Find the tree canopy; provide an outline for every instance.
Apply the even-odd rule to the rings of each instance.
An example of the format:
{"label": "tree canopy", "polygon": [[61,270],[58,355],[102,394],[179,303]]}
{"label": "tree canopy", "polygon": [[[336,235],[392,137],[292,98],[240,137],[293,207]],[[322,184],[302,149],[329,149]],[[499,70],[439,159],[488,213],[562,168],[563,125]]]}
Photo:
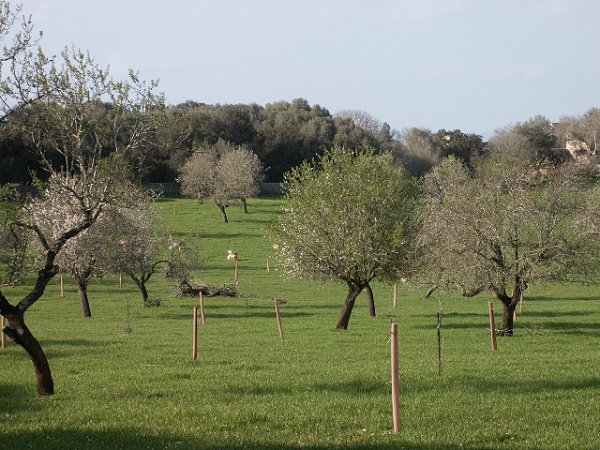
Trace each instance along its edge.
{"label": "tree canopy", "polygon": [[424,177],[425,206],[422,213],[422,230],[419,236],[420,249],[424,258],[423,271],[433,285],[458,289],[468,297],[484,291],[490,292],[503,303],[503,331],[504,335],[512,335],[514,310],[525,288],[534,283],[571,280],[597,273],[600,262],[598,258],[599,239],[593,203],[598,191],[587,189],[569,166],[541,171],[519,159],[501,156],[481,162],[472,175],[457,158],[447,158]]}
{"label": "tree canopy", "polygon": [[[25,324],[25,313],[43,296],[46,286],[58,272],[57,257],[69,241],[93,226],[109,205],[126,200],[135,189],[126,176],[124,164],[110,164],[113,159],[152,139],[147,127],[150,111],[162,104],[161,97],[153,95],[154,83],[147,86],[132,72],[128,81],[114,82],[108,78],[108,71],[100,67],[88,54],[72,49],[65,50],[61,59],[49,60],[40,50],[34,52],[35,41],[30,21],[24,17],[10,44],[5,41],[11,27],[18,26],[18,19],[7,2],[0,2],[0,41],[4,45],[0,89],[0,102],[3,114],[0,124],[0,136],[18,132],[35,150],[40,166],[47,174],[47,180],[38,197],[27,199],[21,212],[3,226],[2,233],[23,241],[9,265],[15,268],[6,274],[12,277],[25,272],[21,264],[21,248],[28,247],[26,252],[34,256],[34,266],[29,269],[37,275],[27,294],[19,300],[12,302],[0,291],[0,313],[8,320],[3,332],[25,349],[33,361],[38,391],[42,395],[54,393],[54,385],[48,361],[39,343]],[[121,109],[108,120],[98,120],[97,105],[105,96]],[[113,155],[108,159],[104,153],[105,131],[112,137]],[[120,132],[125,125],[135,131],[122,141]]]}
{"label": "tree canopy", "polygon": [[339,281],[347,284],[349,292],[337,323],[336,328],[347,328],[356,297],[375,279],[391,281],[408,271],[412,240],[416,232],[416,186],[389,153],[377,154],[372,148],[358,151],[334,147],[310,163],[306,162],[288,173],[285,184],[287,191],[283,211],[270,230],[270,235],[279,254],[285,274],[292,277]]}
{"label": "tree canopy", "polygon": [[198,148],[182,166],[178,180],[181,186],[181,192],[185,195],[200,199],[209,198],[213,200],[219,208],[224,222],[228,222],[226,211],[230,200],[239,199],[243,202],[244,212],[247,212],[246,199],[254,196],[258,193],[257,182],[262,181],[264,172],[264,168],[257,155],[243,147],[237,147],[220,139],[215,145]]}

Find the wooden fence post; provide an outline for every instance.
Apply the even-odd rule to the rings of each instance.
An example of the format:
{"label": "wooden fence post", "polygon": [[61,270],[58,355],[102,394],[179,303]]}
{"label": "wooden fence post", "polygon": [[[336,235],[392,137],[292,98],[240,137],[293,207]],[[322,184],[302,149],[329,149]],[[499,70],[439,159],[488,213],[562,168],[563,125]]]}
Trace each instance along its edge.
{"label": "wooden fence post", "polygon": [[193,311],[193,327],[192,352],[193,360],[197,360],[197,311],[198,307],[194,306]]}
{"label": "wooden fence post", "polygon": [[283,335],[281,319],[278,305],[280,300],[276,298],[273,298],[274,302],[276,316],[277,320],[279,335],[281,341],[284,341],[284,337]]}
{"label": "wooden fence post", "polygon": [[497,348],[496,334],[495,330],[494,315],[493,306],[492,302],[489,302],[489,311],[490,331],[492,347],[492,350],[496,350]]}
{"label": "wooden fence post", "polygon": [[394,432],[400,432],[400,417],[399,394],[399,381],[398,346],[398,325],[395,323],[391,323],[391,365],[392,387],[392,400],[393,422]]}
{"label": "wooden fence post", "polygon": [[64,298],[64,283],[62,274],[60,274],[60,297],[63,298]]}

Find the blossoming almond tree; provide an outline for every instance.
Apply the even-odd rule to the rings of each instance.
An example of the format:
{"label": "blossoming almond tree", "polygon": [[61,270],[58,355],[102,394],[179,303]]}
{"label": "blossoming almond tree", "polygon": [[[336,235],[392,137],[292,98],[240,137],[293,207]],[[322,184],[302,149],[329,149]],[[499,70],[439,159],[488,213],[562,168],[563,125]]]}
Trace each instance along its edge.
{"label": "blossoming almond tree", "polygon": [[413,238],[416,232],[416,217],[417,191],[415,182],[407,177],[402,167],[397,165],[390,154],[376,154],[373,148],[357,151],[333,147],[311,163],[306,162],[286,175],[286,192],[284,209],[270,229],[270,235],[279,254],[285,274],[292,277],[335,280],[348,284],[348,293],[336,324],[337,329],[347,329],[352,310],[357,296],[374,280],[392,281],[410,271],[410,260]]}
{"label": "blossoming almond tree", "polygon": [[449,158],[433,169],[424,179],[425,203],[422,214],[423,227],[419,237],[419,244],[423,257],[422,272],[429,282],[437,286],[457,289],[467,296],[473,296],[487,290],[503,304],[502,334],[508,336],[513,335],[513,315],[524,289],[534,283],[566,281],[580,279],[594,279],[600,266],[600,237],[598,231],[598,189],[590,189],[570,165],[540,171],[523,160],[500,155],[480,163],[472,175],[457,159]]}
{"label": "blossoming almond tree", "polygon": [[[147,119],[153,117],[152,112],[162,109],[162,97],[153,95],[154,83],[147,86],[132,73],[129,81],[116,83],[109,78],[108,71],[99,67],[89,55],[73,49],[67,49],[62,55],[62,67],[49,63],[40,50],[34,54],[30,20],[25,19],[20,31],[14,34],[14,42],[4,48],[0,88],[0,104],[4,113],[1,131],[18,129],[31,140],[49,175],[40,197],[28,201],[19,217],[4,226],[11,236],[28,236],[33,249],[38,249],[37,277],[28,294],[17,302],[11,302],[0,290],[0,312],[9,323],[2,331],[26,350],[33,361],[39,395],[54,394],[54,385],[48,361],[39,343],[25,324],[25,313],[43,296],[46,286],[59,270],[56,259],[67,243],[95,223],[108,205],[124,200],[134,191],[121,172],[122,164],[102,164],[106,143],[112,142],[116,153],[142,145],[143,140],[152,139]],[[8,2],[0,2],[0,41],[9,36],[4,27],[17,24],[16,13],[11,11]],[[96,106],[104,100],[114,101],[116,114],[98,116]],[[127,124],[128,132],[123,134],[123,124]],[[124,139],[132,141],[127,145],[122,145]]]}

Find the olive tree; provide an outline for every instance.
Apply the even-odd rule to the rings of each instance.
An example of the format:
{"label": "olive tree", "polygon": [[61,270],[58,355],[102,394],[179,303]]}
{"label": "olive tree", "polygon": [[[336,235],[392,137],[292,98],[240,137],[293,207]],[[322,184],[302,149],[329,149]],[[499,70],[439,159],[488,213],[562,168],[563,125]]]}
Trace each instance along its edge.
{"label": "olive tree", "polygon": [[373,280],[392,281],[409,271],[412,242],[416,232],[416,204],[417,192],[415,184],[395,162],[390,154],[376,154],[373,149],[356,151],[340,148],[332,148],[310,163],[306,162],[286,174],[285,185],[287,190],[283,211],[270,229],[270,235],[279,254],[284,272],[288,276],[311,279],[340,281],[348,285],[348,293],[336,325],[337,329],[347,329],[352,310],[357,297]]}
{"label": "olive tree", "polygon": [[502,331],[505,336],[513,335],[513,314],[525,288],[534,283],[561,281],[593,276],[599,268],[598,252],[599,238],[597,223],[597,193],[586,189],[571,166],[562,166],[557,169],[536,170],[536,164],[528,164],[519,159],[499,156],[480,163],[472,175],[457,158],[449,157],[433,169],[424,179],[425,205],[422,212],[422,229],[419,235],[419,246],[423,256],[422,274],[435,286],[458,289],[466,296],[473,296],[485,291],[494,295],[503,305]]}

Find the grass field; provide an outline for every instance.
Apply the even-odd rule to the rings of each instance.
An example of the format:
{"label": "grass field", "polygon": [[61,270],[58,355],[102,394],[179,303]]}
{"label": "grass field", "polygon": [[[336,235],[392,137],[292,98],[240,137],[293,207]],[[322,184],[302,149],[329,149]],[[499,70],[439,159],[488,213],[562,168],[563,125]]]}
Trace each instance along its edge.
{"label": "grass field", "polygon": [[[151,298],[161,299],[161,307],[143,308],[140,294],[129,279],[120,289],[116,277],[91,282],[89,294],[93,318],[82,318],[75,285],[66,279],[65,297],[60,299],[58,283],[52,284],[43,298],[29,312],[26,321],[48,354],[56,386],[56,396],[38,398],[31,363],[22,349],[11,342],[0,353],[0,449],[293,449],[298,448],[429,449],[600,449],[600,294],[597,287],[565,286],[534,288],[527,295],[512,338],[499,338],[497,351],[491,350],[486,295],[468,299],[444,295],[426,300],[419,299],[422,292],[400,286],[397,308],[392,309],[390,286],[374,285],[377,318],[369,318],[363,295],[358,300],[347,332],[333,329],[346,292],[344,286],[283,280],[271,258],[269,274],[266,270],[266,258],[272,247],[264,235],[264,227],[281,205],[277,199],[250,199],[248,216],[235,206],[229,209],[230,224],[222,224],[217,206],[179,199],[162,199],[158,204],[177,239],[191,233],[199,234],[207,265],[193,279],[215,285],[233,282],[234,264],[225,258],[229,249],[239,252],[239,298],[205,298],[206,325],[199,325],[198,359],[192,360],[192,311],[198,299],[173,297],[173,286],[160,275],[147,284]],[[399,324],[401,399],[401,431],[393,434],[390,391],[390,317]],[[438,375],[436,314],[443,307],[442,338],[443,373]],[[279,339],[272,297],[285,298],[288,302],[280,306],[285,341]],[[23,289],[3,291],[13,301]]]}

